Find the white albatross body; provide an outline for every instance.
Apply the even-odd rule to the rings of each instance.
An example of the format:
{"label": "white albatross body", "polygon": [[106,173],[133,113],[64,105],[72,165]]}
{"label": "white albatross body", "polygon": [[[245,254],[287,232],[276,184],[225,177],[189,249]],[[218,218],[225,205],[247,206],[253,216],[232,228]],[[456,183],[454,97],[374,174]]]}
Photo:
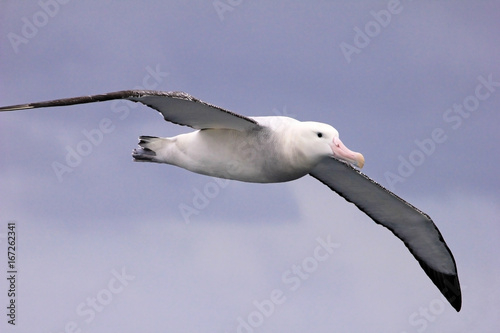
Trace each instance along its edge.
{"label": "white albatross body", "polygon": [[[338,132],[331,126],[324,124],[312,122],[302,122],[286,117],[249,117],[260,125],[259,129],[241,131],[233,129],[205,129],[179,135],[173,138],[161,138],[142,136],[139,144],[141,148],[134,150],[133,155],[136,161],[145,161],[172,164],[194,172],[210,176],[257,183],[272,183],[289,181],[297,179],[306,175],[316,166],[325,155],[333,155],[335,151],[338,155],[361,167],[364,162],[362,154],[352,152],[343,146],[338,137]],[[334,137],[337,145],[332,148]],[[150,156],[153,151],[155,156]]]}
{"label": "white albatross body", "polygon": [[197,131],[170,138],[162,138],[147,136],[140,136],[139,146],[132,154],[135,161],[171,164],[200,174],[248,182],[267,183],[291,181],[309,174],[354,204],[376,222],[387,228],[401,239],[429,277],[456,310],[461,309],[461,293],[455,261],[441,234],[429,216],[372,180],[353,166],[361,168],[364,164],[364,156],[350,150],[340,141],[338,131],[329,125],[315,122],[303,122],[287,117],[246,117],[201,101],[185,93],[130,90],[104,94],[71,98],[4,107],[0,107],[0,112],[69,105],[123,99],[142,103],[160,112],[167,121],[191,127]]}

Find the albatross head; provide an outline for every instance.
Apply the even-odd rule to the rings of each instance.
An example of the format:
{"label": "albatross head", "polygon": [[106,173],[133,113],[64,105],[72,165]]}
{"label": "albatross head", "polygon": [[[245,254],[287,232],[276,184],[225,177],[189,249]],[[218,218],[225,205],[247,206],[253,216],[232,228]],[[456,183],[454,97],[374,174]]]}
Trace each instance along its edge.
{"label": "albatross head", "polygon": [[337,130],[331,126],[327,124],[315,122],[302,122],[300,126],[301,140],[308,156],[312,158],[322,158],[326,156],[332,156],[358,167],[362,168],[364,164],[364,158],[362,154],[349,150],[342,142],[339,138],[339,134]]}

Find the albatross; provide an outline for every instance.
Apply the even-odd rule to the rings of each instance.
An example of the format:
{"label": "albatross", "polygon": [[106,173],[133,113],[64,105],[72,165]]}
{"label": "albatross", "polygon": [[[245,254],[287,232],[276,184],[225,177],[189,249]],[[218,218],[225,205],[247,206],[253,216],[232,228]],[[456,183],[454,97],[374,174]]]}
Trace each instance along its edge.
{"label": "albatross", "polygon": [[290,181],[309,175],[315,178],[356,206],[375,222],[387,228],[403,242],[428,276],[456,311],[460,311],[462,300],[455,259],[440,232],[429,216],[359,171],[365,163],[363,155],[347,148],[339,138],[339,132],[329,124],[307,121],[303,122],[284,116],[247,117],[202,101],[184,92],[168,92],[137,90],[123,91],[2,107],[0,112],[90,103],[122,99],[141,103],[160,112],[166,121],[192,128],[196,131],[172,137],[162,138],[150,136],[139,136],[139,147],[133,150],[133,161],[171,164],[204,175],[253,183],[273,183]]}

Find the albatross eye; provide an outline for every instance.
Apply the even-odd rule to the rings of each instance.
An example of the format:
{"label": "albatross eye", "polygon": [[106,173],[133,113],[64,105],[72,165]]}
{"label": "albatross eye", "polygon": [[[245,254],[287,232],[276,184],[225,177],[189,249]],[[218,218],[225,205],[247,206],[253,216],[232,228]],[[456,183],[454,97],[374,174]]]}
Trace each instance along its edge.
{"label": "albatross eye", "polygon": [[320,132],[317,133],[318,138],[320,138],[324,135]]}

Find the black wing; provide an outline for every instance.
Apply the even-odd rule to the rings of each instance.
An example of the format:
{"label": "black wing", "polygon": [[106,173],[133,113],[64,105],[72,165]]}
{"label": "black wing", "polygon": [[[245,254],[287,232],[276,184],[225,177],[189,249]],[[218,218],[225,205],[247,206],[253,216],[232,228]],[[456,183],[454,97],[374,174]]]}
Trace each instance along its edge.
{"label": "black wing", "polygon": [[241,131],[260,127],[259,123],[252,119],[223,109],[213,105],[201,101],[186,93],[180,92],[169,92],[134,90],[129,90],[96,95],[84,96],[18,105],[4,107],[0,107],[0,112],[5,111],[12,111],[46,107],[63,106],[123,99],[142,103],[160,112],[167,121],[177,124],[191,127],[196,129],[221,128],[240,130]]}
{"label": "black wing", "polygon": [[343,197],[348,201],[353,203],[377,223],[386,227],[402,240],[426,273],[454,308],[459,311],[461,307],[461,291],[457,273],[456,263],[451,252],[439,231],[429,216],[374,181],[353,167],[334,158],[326,158],[318,166],[314,168],[310,175],[316,178]]}

